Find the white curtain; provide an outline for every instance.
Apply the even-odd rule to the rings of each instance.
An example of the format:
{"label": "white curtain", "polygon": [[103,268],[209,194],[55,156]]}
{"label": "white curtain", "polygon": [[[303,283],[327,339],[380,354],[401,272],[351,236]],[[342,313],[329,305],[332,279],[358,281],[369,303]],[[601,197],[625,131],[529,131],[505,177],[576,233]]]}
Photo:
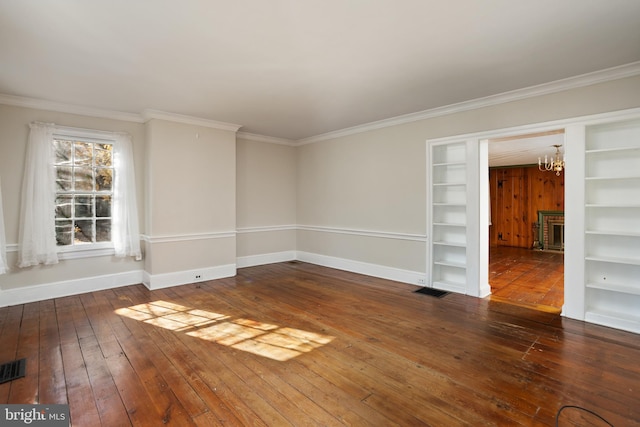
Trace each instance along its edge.
{"label": "white curtain", "polygon": [[[55,228],[55,153],[52,142],[56,128],[55,124],[31,123],[23,181],[19,251],[18,262],[19,268],[42,264],[54,264],[58,262]],[[113,159],[115,172],[114,183],[114,193],[112,209],[112,239],[117,257],[131,256],[138,260],[142,259],[139,233],[132,143],[129,135],[122,133],[114,133]]]}
{"label": "white curtain", "polygon": [[114,167],[115,171],[114,184],[114,197],[112,209],[112,238],[116,256],[120,257],[131,256],[138,260],[142,259],[139,233],[135,175],[134,171],[133,152],[131,139],[128,134],[119,133],[115,135],[114,154]]}
{"label": "white curtain", "polygon": [[4,226],[4,222],[2,201],[1,180],[0,183],[0,274],[4,274],[8,271],[7,267],[6,250],[6,239]]}
{"label": "white curtain", "polygon": [[19,235],[19,244],[18,263],[19,267],[26,267],[41,264],[54,264],[58,262],[55,231],[55,175],[54,166],[55,156],[52,142],[54,128],[54,124],[38,123],[32,123],[30,126],[22,188],[21,219]]}

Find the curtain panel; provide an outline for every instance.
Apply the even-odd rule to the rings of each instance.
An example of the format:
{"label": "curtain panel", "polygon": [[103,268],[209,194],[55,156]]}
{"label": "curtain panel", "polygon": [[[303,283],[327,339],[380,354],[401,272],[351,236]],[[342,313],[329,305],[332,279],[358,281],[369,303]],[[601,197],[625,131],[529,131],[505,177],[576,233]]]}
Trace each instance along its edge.
{"label": "curtain panel", "polygon": [[55,155],[52,141],[55,124],[33,122],[30,126],[23,180],[19,239],[18,266],[22,268],[42,264],[57,264],[58,260],[55,231],[55,172],[54,167]]}
{"label": "curtain panel", "polygon": [[115,255],[119,257],[131,256],[138,260],[142,259],[140,243],[136,190],[132,143],[129,134],[117,133],[115,137],[114,150],[114,168],[116,172],[114,180],[114,195],[112,221],[112,240],[114,244]]}

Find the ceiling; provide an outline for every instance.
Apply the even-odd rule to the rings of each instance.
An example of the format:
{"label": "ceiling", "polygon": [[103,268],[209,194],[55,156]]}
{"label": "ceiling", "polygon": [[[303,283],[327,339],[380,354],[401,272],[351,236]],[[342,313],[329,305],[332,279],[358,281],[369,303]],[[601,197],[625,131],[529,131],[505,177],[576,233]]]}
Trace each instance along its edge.
{"label": "ceiling", "polygon": [[87,107],[140,114],[146,110],[156,110],[242,125],[241,131],[296,141],[337,130],[520,89],[640,61],[640,1],[636,0],[302,0],[179,0],[0,0],[0,93]]}
{"label": "ceiling", "polygon": [[489,140],[488,149],[488,158],[490,167],[530,165],[538,163],[539,157],[543,162],[546,155],[548,158],[555,157],[556,149],[553,145],[560,145],[560,152],[564,156],[564,130],[558,130],[541,133],[529,134]]}

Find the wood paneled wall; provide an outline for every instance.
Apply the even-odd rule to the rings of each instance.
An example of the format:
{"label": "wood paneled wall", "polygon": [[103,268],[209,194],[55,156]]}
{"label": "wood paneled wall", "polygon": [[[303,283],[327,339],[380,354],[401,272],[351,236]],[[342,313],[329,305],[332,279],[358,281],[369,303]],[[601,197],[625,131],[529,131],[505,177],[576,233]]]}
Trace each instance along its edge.
{"label": "wood paneled wall", "polygon": [[537,166],[525,166],[521,167],[490,168],[489,177],[491,200],[491,223],[489,237],[491,246],[509,246],[531,248],[536,237],[534,233],[533,225],[538,221],[537,214],[539,210],[564,211],[564,172],[559,177],[552,172],[539,171]]}

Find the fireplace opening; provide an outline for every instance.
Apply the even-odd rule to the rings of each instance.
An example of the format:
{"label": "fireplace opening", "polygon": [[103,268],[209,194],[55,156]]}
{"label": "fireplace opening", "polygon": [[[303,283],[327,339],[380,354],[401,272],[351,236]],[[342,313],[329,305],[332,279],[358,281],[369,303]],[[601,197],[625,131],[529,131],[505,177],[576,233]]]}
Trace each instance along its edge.
{"label": "fireplace opening", "polygon": [[546,250],[564,251],[564,212],[560,211],[538,211],[539,239],[537,243],[539,249]]}
{"label": "fireplace opening", "polygon": [[556,221],[549,221],[549,230],[548,243],[547,248],[551,250],[564,250],[564,221],[560,222]]}

